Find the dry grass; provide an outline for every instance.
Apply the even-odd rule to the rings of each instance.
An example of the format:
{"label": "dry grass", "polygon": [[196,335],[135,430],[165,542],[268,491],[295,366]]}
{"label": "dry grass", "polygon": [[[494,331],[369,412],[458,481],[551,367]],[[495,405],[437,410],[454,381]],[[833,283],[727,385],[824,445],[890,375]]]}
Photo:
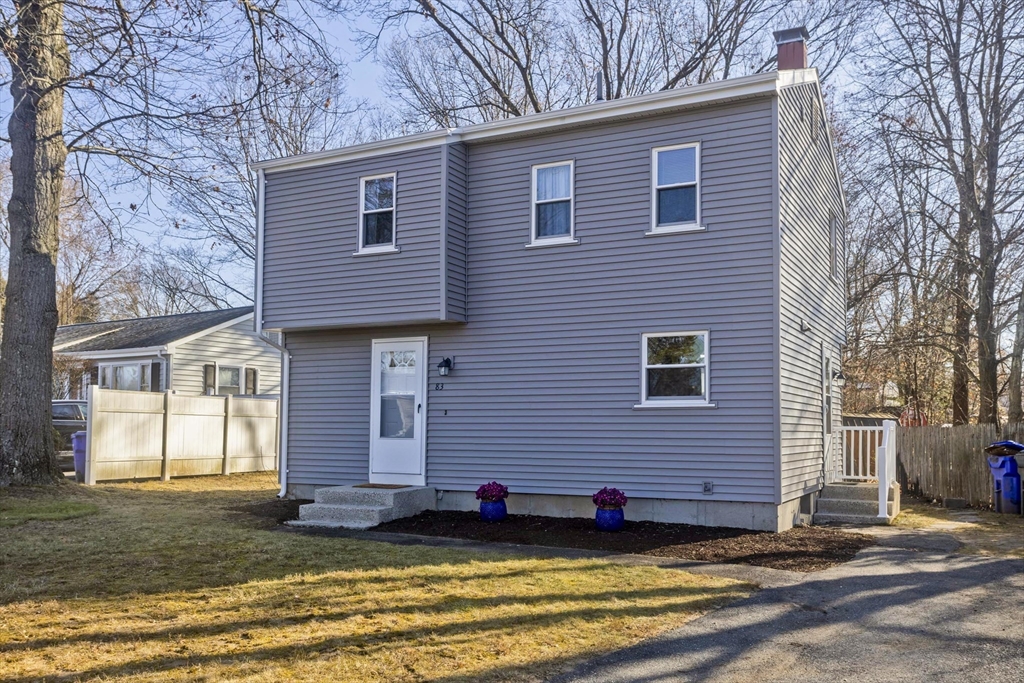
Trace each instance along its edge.
{"label": "dry grass", "polygon": [[0,503],[23,510],[56,503],[95,506],[96,514],[59,521],[26,521],[3,531],[0,559],[0,680],[11,682],[46,680],[162,681],[279,680],[410,681],[536,680],[577,660],[632,643],[678,625],[704,611],[750,592],[745,584],[651,567],[629,567],[593,560],[536,559],[421,547],[409,547],[273,532],[268,521],[237,510],[273,496],[274,481],[267,475],[239,475],[153,483],[0,492]]}
{"label": "dry grass", "polygon": [[915,529],[929,529],[952,535],[962,543],[959,553],[1015,557],[1024,557],[1024,517],[1019,515],[1001,514],[983,510],[968,509],[960,510],[949,510],[934,504],[923,502],[903,503],[901,514],[892,522],[896,526]]}

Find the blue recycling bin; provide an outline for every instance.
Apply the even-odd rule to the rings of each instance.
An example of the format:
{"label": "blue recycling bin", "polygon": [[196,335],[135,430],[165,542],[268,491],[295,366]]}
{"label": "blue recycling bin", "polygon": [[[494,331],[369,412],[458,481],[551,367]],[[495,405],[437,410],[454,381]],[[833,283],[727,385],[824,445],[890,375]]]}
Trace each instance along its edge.
{"label": "blue recycling bin", "polygon": [[996,512],[1015,514],[1021,514],[1021,478],[1015,458],[1015,454],[1024,452],[1024,445],[1011,441],[1002,441],[991,444],[986,450],[988,457],[988,463],[993,476],[994,492],[994,506]]}
{"label": "blue recycling bin", "polygon": [[79,431],[72,434],[71,437],[75,474],[77,482],[83,482],[85,478],[86,444],[87,431]]}

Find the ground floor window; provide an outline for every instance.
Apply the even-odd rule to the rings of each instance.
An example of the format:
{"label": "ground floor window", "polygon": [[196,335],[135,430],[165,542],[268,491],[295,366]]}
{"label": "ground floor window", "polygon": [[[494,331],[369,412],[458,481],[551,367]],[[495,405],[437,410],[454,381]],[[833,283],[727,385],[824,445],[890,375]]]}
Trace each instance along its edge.
{"label": "ground floor window", "polygon": [[643,334],[642,339],[642,404],[647,405],[682,405],[707,404],[709,400],[708,389],[708,331]]}

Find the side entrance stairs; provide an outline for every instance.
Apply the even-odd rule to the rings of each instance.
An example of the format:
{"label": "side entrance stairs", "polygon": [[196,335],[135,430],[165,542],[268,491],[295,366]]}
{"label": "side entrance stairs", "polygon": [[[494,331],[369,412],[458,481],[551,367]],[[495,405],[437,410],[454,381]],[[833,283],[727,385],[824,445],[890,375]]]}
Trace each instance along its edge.
{"label": "side entrance stairs", "polygon": [[367,487],[363,485],[330,487],[317,489],[314,494],[314,503],[299,506],[299,519],[287,523],[292,526],[358,529],[366,529],[392,520],[417,514],[423,511],[436,509],[436,490],[430,487],[409,486],[398,488]]}
{"label": "side entrance stairs", "polygon": [[887,518],[879,518],[879,486],[877,482],[867,483],[854,483],[840,482],[825,485],[817,501],[817,508],[813,518],[814,524],[837,523],[880,525],[888,524],[899,513],[900,505],[899,489],[896,485],[890,488],[887,506]]}

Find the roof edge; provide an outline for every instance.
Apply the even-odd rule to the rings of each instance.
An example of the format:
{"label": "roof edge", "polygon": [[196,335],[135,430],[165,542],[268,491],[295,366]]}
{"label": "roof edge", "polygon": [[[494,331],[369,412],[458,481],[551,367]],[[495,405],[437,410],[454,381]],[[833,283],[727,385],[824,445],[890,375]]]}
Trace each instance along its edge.
{"label": "roof edge", "polygon": [[458,142],[475,142],[495,138],[552,131],[562,128],[672,111],[774,93],[780,88],[818,81],[817,69],[811,68],[769,72],[630,97],[478,124],[455,129],[434,131],[318,152],[251,163],[251,169],[273,172],[306,168],[386,154],[409,151]]}

